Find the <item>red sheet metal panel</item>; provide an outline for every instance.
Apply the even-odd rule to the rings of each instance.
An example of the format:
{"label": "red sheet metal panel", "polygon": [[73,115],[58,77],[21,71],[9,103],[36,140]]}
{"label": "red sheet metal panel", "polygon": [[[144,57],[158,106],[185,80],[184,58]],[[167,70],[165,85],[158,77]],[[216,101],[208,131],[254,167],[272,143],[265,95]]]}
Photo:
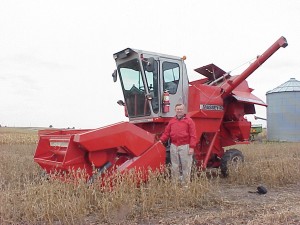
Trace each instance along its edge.
{"label": "red sheet metal panel", "polygon": [[234,90],[233,93],[234,94],[233,97],[237,99],[237,100],[241,102],[245,102],[249,103],[254,104],[265,106],[267,106],[267,104],[265,103],[260,99],[251,93],[247,92],[239,91]]}
{"label": "red sheet metal panel", "polygon": [[128,152],[135,156],[139,156],[140,155],[151,146],[153,145],[155,139],[154,135],[142,129],[135,125],[128,122],[119,123],[86,132],[87,133],[76,134],[74,137],[74,141],[80,144],[85,150],[90,152],[110,149],[120,147],[126,148]]}
{"label": "red sheet metal panel", "polygon": [[213,64],[211,64],[195,69],[195,71],[205,76],[210,80],[214,80],[217,79],[222,76],[226,74],[226,72],[217,66]]}

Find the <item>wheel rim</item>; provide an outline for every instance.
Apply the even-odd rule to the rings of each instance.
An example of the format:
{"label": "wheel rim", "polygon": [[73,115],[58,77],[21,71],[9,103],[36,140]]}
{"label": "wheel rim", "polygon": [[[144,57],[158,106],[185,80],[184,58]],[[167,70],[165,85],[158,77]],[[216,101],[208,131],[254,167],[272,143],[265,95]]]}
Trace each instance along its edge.
{"label": "wheel rim", "polygon": [[231,159],[231,163],[233,164],[237,164],[242,162],[242,158],[239,156],[235,156]]}

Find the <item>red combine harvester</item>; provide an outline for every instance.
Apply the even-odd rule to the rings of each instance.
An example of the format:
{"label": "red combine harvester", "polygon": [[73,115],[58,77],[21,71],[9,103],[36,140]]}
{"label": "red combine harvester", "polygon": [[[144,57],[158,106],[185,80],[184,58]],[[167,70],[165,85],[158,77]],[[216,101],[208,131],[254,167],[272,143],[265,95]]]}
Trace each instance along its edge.
{"label": "red combine harvester", "polygon": [[55,171],[85,170],[91,180],[95,175],[100,176],[104,171],[122,172],[134,169],[141,171],[144,175],[142,179],[147,179],[147,170],[159,170],[164,165],[169,162],[168,147],[157,141],[168,122],[175,115],[174,108],[177,103],[184,103],[187,107],[187,113],[195,122],[198,141],[194,156],[195,165],[200,169],[221,167],[221,171],[225,176],[227,172],[227,165],[229,161],[243,160],[243,155],[239,150],[235,149],[224,151],[224,147],[249,142],[251,123],[243,117],[248,114],[255,114],[255,104],[265,106],[264,102],[250,92],[254,90],[249,88],[246,79],[251,74],[273,54],[280,48],[288,45],[285,37],[281,37],[261,55],[240,75],[232,76],[213,64],[207,65],[194,70],[206,77],[192,82],[188,81],[187,71],[183,58],[128,48],[113,54],[117,67],[113,74],[114,83],[119,78],[124,96],[124,101],[120,100],[119,104],[124,106],[129,122],[122,122],[97,129],[85,130],[72,130],[40,131],[39,136],[39,142],[33,159],[48,173]]}

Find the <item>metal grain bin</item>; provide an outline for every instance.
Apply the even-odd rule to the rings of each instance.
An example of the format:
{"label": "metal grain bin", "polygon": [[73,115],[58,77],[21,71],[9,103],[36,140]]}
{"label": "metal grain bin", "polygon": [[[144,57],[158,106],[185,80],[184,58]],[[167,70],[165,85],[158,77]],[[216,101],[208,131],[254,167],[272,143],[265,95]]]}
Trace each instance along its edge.
{"label": "metal grain bin", "polygon": [[291,78],[290,80],[271,90],[266,93],[267,97],[267,105],[268,103],[267,112],[267,130],[268,140],[273,141],[285,141],[296,142],[300,141],[300,81],[296,80],[295,78]]}

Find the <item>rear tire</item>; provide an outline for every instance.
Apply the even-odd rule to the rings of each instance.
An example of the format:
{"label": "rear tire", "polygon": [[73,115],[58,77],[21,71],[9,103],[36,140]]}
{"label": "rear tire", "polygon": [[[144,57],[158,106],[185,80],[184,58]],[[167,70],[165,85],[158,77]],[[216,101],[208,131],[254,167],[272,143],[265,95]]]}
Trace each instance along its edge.
{"label": "rear tire", "polygon": [[229,175],[228,170],[228,166],[231,165],[234,167],[236,166],[237,167],[240,163],[244,162],[244,157],[241,151],[240,151],[236,149],[228,149],[224,154],[221,159],[221,166],[220,164],[221,174],[225,177],[227,177]]}

